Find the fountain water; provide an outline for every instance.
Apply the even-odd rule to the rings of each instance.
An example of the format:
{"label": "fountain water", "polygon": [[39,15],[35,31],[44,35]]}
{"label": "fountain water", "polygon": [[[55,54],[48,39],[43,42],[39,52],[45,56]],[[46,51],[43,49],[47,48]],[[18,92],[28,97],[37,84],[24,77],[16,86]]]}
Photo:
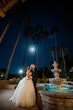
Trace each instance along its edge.
{"label": "fountain water", "polygon": [[58,68],[58,64],[55,60],[53,64],[54,69],[51,69],[51,70],[54,74],[54,78],[49,78],[49,81],[52,85],[52,83],[56,85],[57,89],[61,89],[61,85],[66,82],[66,79],[65,78],[61,78],[60,79],[59,74],[62,70]]}
{"label": "fountain water", "polygon": [[[49,87],[49,84],[47,84],[42,87],[43,89],[44,90],[39,90],[40,96],[41,96],[42,106],[42,110],[73,110],[73,86],[71,87],[70,85],[70,89],[66,87],[62,88],[64,87],[60,87],[66,82],[66,79],[65,78],[61,78],[60,79],[59,74],[62,70],[58,68],[58,64],[55,60],[53,64],[54,69],[51,69],[51,70],[54,74],[54,78],[49,78],[49,82],[51,83]],[[54,85],[56,86],[53,86]]]}

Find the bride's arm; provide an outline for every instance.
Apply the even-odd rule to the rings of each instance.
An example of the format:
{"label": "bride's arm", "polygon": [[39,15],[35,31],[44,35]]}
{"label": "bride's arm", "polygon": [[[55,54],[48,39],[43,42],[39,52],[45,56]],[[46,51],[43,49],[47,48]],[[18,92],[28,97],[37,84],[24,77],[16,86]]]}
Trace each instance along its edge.
{"label": "bride's arm", "polygon": [[28,69],[27,74],[27,80],[31,79],[30,78],[30,71]]}
{"label": "bride's arm", "polygon": [[30,79],[32,79],[31,73],[32,74],[31,70],[36,66],[32,65],[31,65],[27,71],[27,77],[28,81]]}

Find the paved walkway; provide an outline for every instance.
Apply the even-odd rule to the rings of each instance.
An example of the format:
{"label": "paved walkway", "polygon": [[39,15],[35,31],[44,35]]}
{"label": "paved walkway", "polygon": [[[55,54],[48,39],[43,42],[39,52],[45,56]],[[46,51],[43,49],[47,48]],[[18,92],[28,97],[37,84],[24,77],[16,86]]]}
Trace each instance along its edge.
{"label": "paved walkway", "polygon": [[23,108],[15,107],[15,105],[11,103],[13,102],[9,101],[9,99],[12,95],[14,91],[15,90],[2,89],[0,89],[0,110],[40,110],[37,106],[36,104],[34,107],[27,108]]}

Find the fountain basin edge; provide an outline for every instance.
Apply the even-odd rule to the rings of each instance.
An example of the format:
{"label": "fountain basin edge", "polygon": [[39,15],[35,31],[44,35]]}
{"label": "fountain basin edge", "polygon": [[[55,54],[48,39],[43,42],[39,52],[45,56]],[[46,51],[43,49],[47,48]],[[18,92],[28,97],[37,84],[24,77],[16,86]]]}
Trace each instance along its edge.
{"label": "fountain basin edge", "polygon": [[63,93],[56,93],[50,92],[43,90],[39,90],[40,96],[41,96],[42,106],[42,110],[46,110],[44,109],[49,110],[73,110],[73,94],[69,94],[65,93],[67,94]]}

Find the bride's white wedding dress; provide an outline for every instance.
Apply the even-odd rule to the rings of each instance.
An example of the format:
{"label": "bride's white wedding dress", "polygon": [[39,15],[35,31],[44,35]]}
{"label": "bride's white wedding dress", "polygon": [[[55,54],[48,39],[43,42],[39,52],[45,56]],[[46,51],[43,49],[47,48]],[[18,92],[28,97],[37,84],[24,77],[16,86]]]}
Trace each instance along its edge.
{"label": "bride's white wedding dress", "polygon": [[30,78],[31,79],[27,80],[27,74],[26,77],[25,77],[21,80],[20,81],[17,87],[14,92],[14,93],[10,99],[8,100],[10,100],[17,106],[25,107],[29,107],[35,105],[36,101],[36,97],[35,90],[32,79]]}

